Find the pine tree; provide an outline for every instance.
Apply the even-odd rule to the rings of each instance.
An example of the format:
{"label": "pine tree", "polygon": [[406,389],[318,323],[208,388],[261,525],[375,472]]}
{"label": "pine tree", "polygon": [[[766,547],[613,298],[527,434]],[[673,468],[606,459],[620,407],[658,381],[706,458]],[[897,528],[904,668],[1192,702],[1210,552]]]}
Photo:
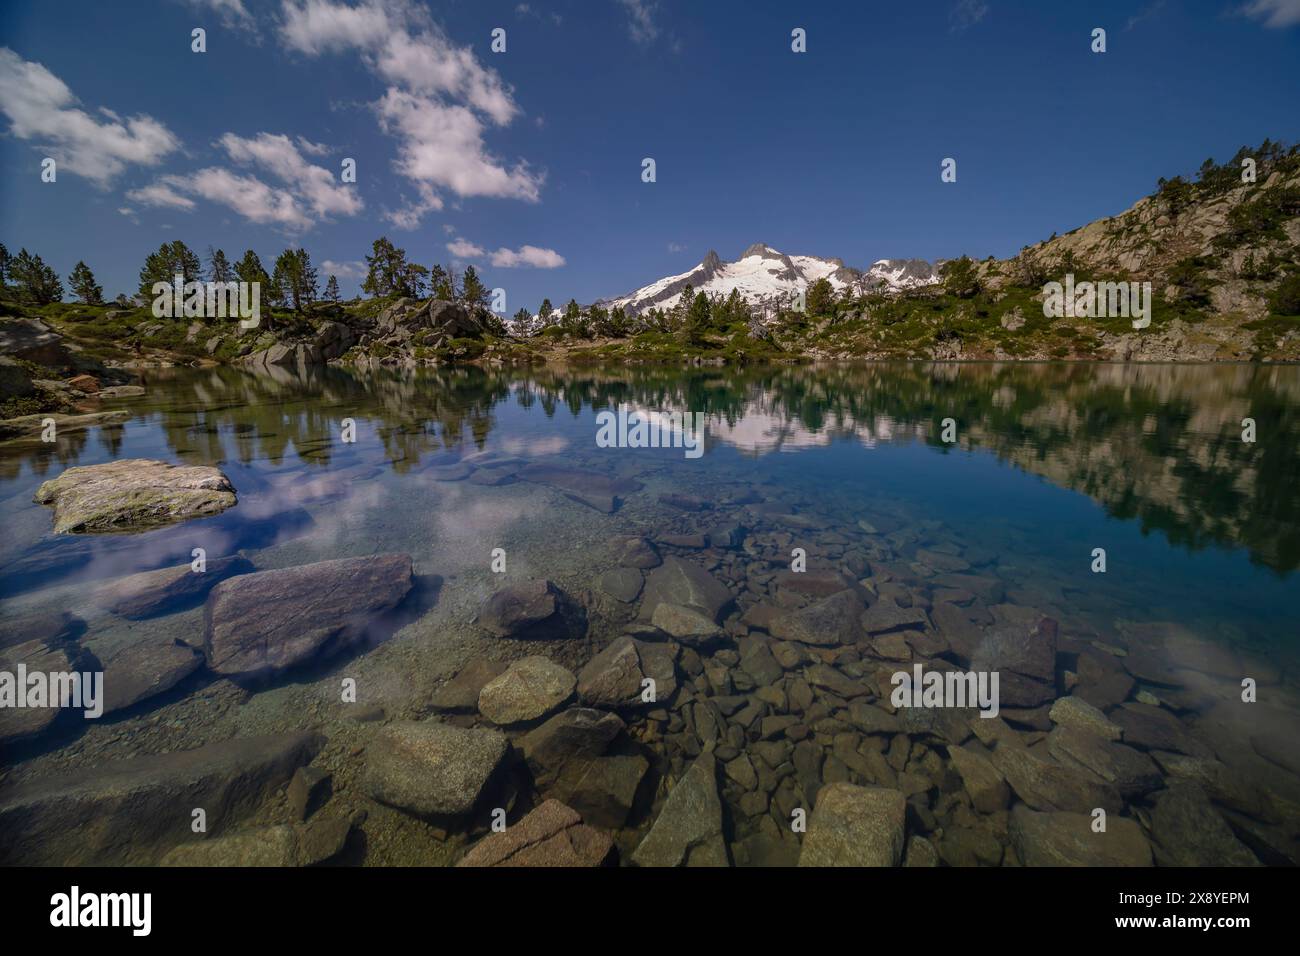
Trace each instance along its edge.
{"label": "pine tree", "polygon": [[526,308],[521,307],[514,315],[512,319],[515,331],[520,334],[527,334],[531,326],[532,317]]}
{"label": "pine tree", "polygon": [[336,303],[340,302],[341,298],[337,279],[335,275],[331,274],[328,278],[325,290],[324,297],[325,301]]}
{"label": "pine tree", "polygon": [[809,286],[806,293],[805,307],[809,315],[828,315],[833,311],[835,298],[833,287],[827,278],[823,277],[816,280]]}
{"label": "pine tree", "polygon": [[19,297],[24,300],[38,306],[47,305],[61,300],[64,294],[63,286],[57,274],[37,255],[28,253],[24,247],[16,257],[11,260],[8,269]]}
{"label": "pine tree", "polygon": [[429,269],[428,279],[430,294],[436,299],[445,299],[449,300],[451,296],[447,286],[448,276],[446,271],[440,264],[436,264]]}
{"label": "pine tree", "polygon": [[[275,291],[260,259],[254,251],[249,248],[234,268],[238,281],[251,285],[257,282],[259,301],[265,301],[268,306],[274,304],[275,296]],[[263,319],[268,330],[272,328],[271,310],[267,308],[263,313]]]}
{"label": "pine tree", "polygon": [[149,255],[140,273],[140,296],[147,298],[153,298],[153,285],[158,282],[173,283],[177,274],[181,275],[184,283],[201,280],[201,264],[198,256],[179,240],[161,245],[158,251]]}
{"label": "pine tree", "polygon": [[90,305],[100,305],[103,301],[103,289],[96,282],[93,274],[83,261],[79,261],[74,268],[70,276],[70,286],[74,294],[84,303]]}
{"label": "pine tree", "polygon": [[552,324],[552,315],[554,308],[549,298],[544,298],[539,309],[538,315],[540,327],[544,328]]}
{"label": "pine tree", "polygon": [[710,302],[706,294],[701,291],[694,296],[686,312],[684,326],[687,340],[694,344],[702,343],[705,332],[709,329],[711,318],[711,309]]}
{"label": "pine tree", "polygon": [[376,297],[400,296],[407,297],[423,297],[429,273],[427,268],[408,261],[405,250],[397,247],[384,236],[372,242],[372,254],[365,257],[367,265],[367,275],[361,286],[363,292]]}
{"label": "pine tree", "polygon": [[461,302],[472,310],[485,309],[490,298],[489,289],[482,283],[473,265],[468,265],[465,270],[461,290]]}
{"label": "pine tree", "polygon": [[271,281],[271,285],[279,301],[297,312],[301,312],[316,299],[318,287],[316,270],[312,267],[309,256],[305,249],[300,248],[296,250],[287,249],[277,258]]}
{"label": "pine tree", "polygon": [[222,249],[213,250],[209,246],[209,281],[223,284],[234,280],[234,272],[227,259]]}
{"label": "pine tree", "polygon": [[4,244],[0,242],[0,290],[7,290],[8,286],[8,279],[12,258]]}

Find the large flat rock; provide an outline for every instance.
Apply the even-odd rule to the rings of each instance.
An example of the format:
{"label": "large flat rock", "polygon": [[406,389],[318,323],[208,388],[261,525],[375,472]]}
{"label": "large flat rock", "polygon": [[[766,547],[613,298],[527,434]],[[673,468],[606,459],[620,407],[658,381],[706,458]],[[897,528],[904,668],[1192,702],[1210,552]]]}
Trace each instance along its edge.
{"label": "large flat rock", "polygon": [[844,782],[834,782],[821,787],[803,842],[798,865],[802,867],[823,866],[888,867],[899,866],[903,853],[906,803],[903,793],[892,789],[863,787]]}
{"label": "large flat rock", "polygon": [[319,734],[302,732],[233,739],[192,750],[121,760],[30,781],[0,790],[0,865],[153,865],[170,847],[192,839],[192,810],[203,808],[213,834],[255,811],[269,795],[288,783],[297,767],[308,764],[324,743]]}
{"label": "large flat rock", "polygon": [[384,554],[366,557],[330,560],[291,568],[240,575],[218,583],[210,592],[205,609],[205,654],[210,670],[229,677],[274,674],[364,637],[374,618],[400,604],[412,587],[411,556],[404,554]]}
{"label": "large flat rock", "polygon": [[235,490],[226,476],[215,467],[178,465],[152,459],[127,459],[95,465],[71,467],[56,478],[42,483],[33,498],[36,502],[54,507],[54,533],[91,533],[134,532],[182,521],[214,515],[236,504]]}

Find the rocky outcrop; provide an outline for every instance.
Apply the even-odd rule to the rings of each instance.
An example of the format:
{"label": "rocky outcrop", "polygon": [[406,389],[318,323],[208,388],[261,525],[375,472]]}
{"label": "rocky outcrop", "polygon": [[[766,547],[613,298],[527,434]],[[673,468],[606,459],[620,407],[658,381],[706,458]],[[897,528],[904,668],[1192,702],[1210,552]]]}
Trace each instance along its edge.
{"label": "rocky outcrop", "polygon": [[268,736],[231,739],[192,750],[120,760],[36,779],[0,790],[0,864],[79,866],[148,865],[156,862],[171,847],[192,837],[192,811],[202,807],[215,834],[255,811],[266,798],[288,782],[297,767],[308,764],[323,744],[323,738],[313,733],[281,733]]}
{"label": "rocky outcrop", "polygon": [[236,504],[235,490],[226,476],[215,467],[179,465],[148,459],[128,459],[101,464],[68,468],[57,478],[44,482],[33,497],[36,502],[54,507],[54,533],[93,533],[132,532],[182,521],[214,515]]}
{"label": "rocky outcrop", "polygon": [[205,608],[204,653],[210,670],[231,677],[269,676],[366,638],[375,617],[398,606],[412,588],[412,566],[409,554],[386,554],[359,558],[338,559],[283,569],[240,575],[221,582],[211,590]]}

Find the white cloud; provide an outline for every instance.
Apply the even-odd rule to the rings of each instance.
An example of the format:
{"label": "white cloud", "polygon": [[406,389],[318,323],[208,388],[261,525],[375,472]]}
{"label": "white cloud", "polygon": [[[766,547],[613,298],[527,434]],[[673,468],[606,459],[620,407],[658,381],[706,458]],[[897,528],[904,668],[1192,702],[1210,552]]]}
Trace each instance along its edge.
{"label": "white cloud", "polygon": [[295,197],[284,190],[272,187],[256,177],[240,175],[221,167],[209,167],[187,176],[162,177],[165,183],[179,189],[188,191],[212,202],[227,206],[246,219],[254,223],[276,225],[294,231],[308,228],[313,224],[312,219],[303,211]]}
{"label": "white cloud", "polygon": [[219,145],[234,163],[254,167],[279,181],[281,185],[272,186],[256,175],[238,173],[218,166],[207,167],[191,174],[162,176],[154,184],[128,192],[128,198],[143,205],[187,209],[195,206],[189,196],[197,196],[229,207],[251,222],[277,225],[295,231],[309,228],[319,221],[334,216],[351,216],[361,211],[364,205],[355,188],[337,181],[333,173],[306,160],[295,143],[286,135],[262,132],[251,138],[228,133],[220,138]]}
{"label": "white cloud", "polygon": [[286,136],[262,132],[251,139],[228,133],[221,137],[220,144],[233,161],[261,167],[285,183],[311,210],[318,219],[334,215],[350,216],[360,212],[364,204],[354,186],[339,182],[331,170],[309,163],[302,155],[297,146]]}
{"label": "white cloud", "polygon": [[445,247],[458,259],[479,259],[488,258],[492,266],[503,268],[517,268],[528,267],[546,269],[558,268],[567,264],[563,256],[553,250],[524,244],[517,251],[502,247],[490,253],[483,247],[463,238],[456,238]]}
{"label": "white cloud", "polygon": [[338,262],[327,259],[321,263],[320,274],[327,276],[332,274],[341,279],[348,279],[365,277],[367,270],[363,261],[346,261]]}
{"label": "white cloud", "polygon": [[620,4],[626,9],[629,17],[628,29],[633,41],[641,45],[648,45],[660,36],[660,30],[654,19],[657,9],[657,3],[653,0],[619,0]]}
{"label": "white cloud", "polygon": [[989,12],[989,6],[982,0],[959,0],[951,9],[949,14],[950,32],[956,33],[961,32],[973,26],[983,20]]}
{"label": "white cloud", "polygon": [[679,253],[685,251],[686,247],[685,245],[670,241],[667,245],[668,253]]}
{"label": "white cloud", "polygon": [[388,85],[383,96],[372,105],[382,129],[398,139],[397,170],[415,183],[419,197],[385,216],[400,228],[414,228],[426,213],[443,207],[438,191],[449,191],[460,197],[480,196],[538,201],[543,178],[523,161],[511,165],[490,154],[483,138],[487,125],[505,126],[521,113],[511,90],[495,70],[482,65],[470,47],[456,47],[426,9],[407,0],[365,0],[353,6],[333,0],[283,0],[281,36],[287,49],[311,57],[332,53],[356,52],[368,69]]}
{"label": "white cloud", "polygon": [[1253,19],[1262,20],[1266,28],[1281,29],[1300,24],[1300,0],[1250,0],[1241,11]]}
{"label": "white cloud", "polygon": [[559,268],[566,264],[566,260],[558,253],[553,250],[524,244],[519,250],[515,251],[503,247],[491,254],[491,265],[504,268],[529,267],[545,269]]}
{"label": "white cloud", "polygon": [[154,166],[180,146],[179,139],[162,123],[145,114],[123,120],[110,110],[100,110],[109,122],[103,122],[76,106],[77,100],[69,88],[43,65],[25,60],[8,48],[0,48],[0,108],[10,121],[10,132],[19,139],[32,140],[58,162],[60,170],[84,177],[105,188],[128,165]]}
{"label": "white cloud", "polygon": [[326,144],[315,143],[302,136],[298,136],[295,141],[301,151],[310,155],[317,156],[323,156],[328,155],[331,151],[331,147]]}
{"label": "white cloud", "polygon": [[532,202],[539,200],[542,179],[522,162],[508,169],[486,151],[482,138],[482,125],[476,113],[466,107],[446,104],[435,98],[417,95],[390,88],[375,107],[383,129],[399,137],[397,169],[411,179],[435,187],[444,187],[463,197],[478,196],[521,199]]}
{"label": "white cloud", "polygon": [[448,243],[446,247],[455,257],[463,259],[480,258],[486,256],[486,250],[464,239],[457,239],[452,242]]}
{"label": "white cloud", "polygon": [[156,182],[144,187],[126,192],[126,198],[134,202],[153,207],[174,208],[188,210],[195,206],[193,200],[183,195],[171,186],[161,181]]}
{"label": "white cloud", "polygon": [[255,21],[241,0],[188,0],[189,6],[201,10],[209,10],[217,14],[223,26],[249,29],[255,27]]}

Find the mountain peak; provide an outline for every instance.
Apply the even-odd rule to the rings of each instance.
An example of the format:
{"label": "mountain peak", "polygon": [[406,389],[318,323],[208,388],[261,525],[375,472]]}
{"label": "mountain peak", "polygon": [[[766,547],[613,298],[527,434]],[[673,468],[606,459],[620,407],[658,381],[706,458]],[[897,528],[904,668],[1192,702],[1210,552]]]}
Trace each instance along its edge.
{"label": "mountain peak", "polygon": [[750,245],[740,255],[741,259],[756,255],[763,256],[768,253],[777,252],[764,242],[759,242]]}

